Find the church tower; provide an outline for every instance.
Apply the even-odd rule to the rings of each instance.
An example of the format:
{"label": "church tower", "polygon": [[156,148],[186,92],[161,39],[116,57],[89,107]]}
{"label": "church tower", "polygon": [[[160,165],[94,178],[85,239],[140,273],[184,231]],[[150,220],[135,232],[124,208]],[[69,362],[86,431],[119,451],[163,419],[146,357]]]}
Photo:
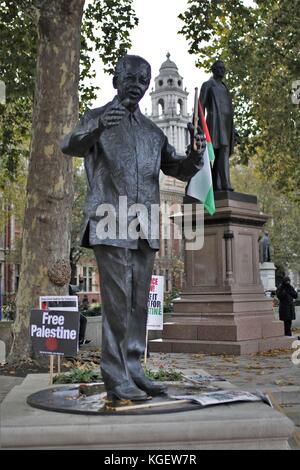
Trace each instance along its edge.
{"label": "church tower", "polygon": [[[150,94],[152,102],[152,114],[150,118],[164,133],[168,138],[170,144],[174,146],[178,155],[185,155],[187,146],[190,140],[187,125],[191,121],[191,117],[187,111],[187,102],[188,92],[183,87],[183,77],[180,76],[177,65],[170,58],[170,53],[167,53],[167,60],[163,62],[159,70],[159,74],[155,79],[155,85]],[[183,268],[179,269],[178,265],[183,264],[184,245],[182,240],[177,239],[173,237],[170,239],[161,237],[160,249],[156,257],[153,273],[163,275],[165,280],[165,292],[170,293],[175,286],[180,290],[182,286],[183,278]],[[174,212],[179,212],[181,209],[186,183],[165,175],[160,177],[160,192],[161,204],[167,204],[172,207]],[[161,223],[161,234],[165,232],[165,227]],[[177,272],[175,280],[175,272]]]}
{"label": "church tower", "polygon": [[167,60],[163,62],[159,70],[159,74],[155,79],[155,87],[150,94],[152,102],[152,113],[151,118],[163,131],[167,136],[170,143],[175,147],[178,154],[185,155],[186,147],[189,143],[189,138],[187,128],[187,124],[190,119],[187,110],[187,102],[188,92],[183,87],[183,77],[180,76],[177,65],[170,59],[170,53],[167,53]]}

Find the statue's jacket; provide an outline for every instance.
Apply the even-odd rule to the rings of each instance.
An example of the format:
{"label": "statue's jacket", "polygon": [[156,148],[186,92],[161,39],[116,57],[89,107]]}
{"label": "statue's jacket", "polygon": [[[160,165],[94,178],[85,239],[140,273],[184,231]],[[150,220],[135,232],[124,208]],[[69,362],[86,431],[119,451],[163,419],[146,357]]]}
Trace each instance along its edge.
{"label": "statue's jacket", "polygon": [[228,100],[230,104],[232,112],[232,116],[230,120],[231,134],[229,138],[229,143],[224,126],[222,117],[222,112],[220,108],[218,92],[217,91],[216,82],[213,77],[202,84],[200,95],[200,101],[204,111],[206,110],[207,112],[206,120],[211,137],[213,146],[216,150],[221,147],[229,145],[229,154],[232,155],[234,148],[234,134],[233,113],[233,109],[231,96],[227,86],[224,82],[222,82],[228,93]]}
{"label": "statue's jacket", "polygon": [[[173,146],[169,144],[167,138],[159,127],[141,113],[139,107],[132,114],[128,111],[117,126],[109,128],[99,128],[99,118],[110,102],[103,107],[90,110],[83,116],[74,130],[64,138],[61,147],[63,153],[73,156],[84,157],[88,188],[84,212],[84,218],[81,231],[81,246],[88,247],[100,244],[136,249],[139,241],[127,233],[128,226],[138,220],[141,229],[151,248],[159,250],[159,217],[151,216],[151,206],[158,208],[160,204],[159,181],[160,169],[164,174],[172,176],[183,181],[188,181],[199,169],[199,161],[198,156],[192,153],[186,157],[178,156]],[[106,235],[99,234],[99,228],[102,222],[108,223],[108,212],[104,212],[106,208],[113,208],[117,236],[108,231]],[[137,204],[143,205],[143,210],[134,212],[134,210],[126,214],[126,210]],[[113,222],[110,227],[115,227]]]}

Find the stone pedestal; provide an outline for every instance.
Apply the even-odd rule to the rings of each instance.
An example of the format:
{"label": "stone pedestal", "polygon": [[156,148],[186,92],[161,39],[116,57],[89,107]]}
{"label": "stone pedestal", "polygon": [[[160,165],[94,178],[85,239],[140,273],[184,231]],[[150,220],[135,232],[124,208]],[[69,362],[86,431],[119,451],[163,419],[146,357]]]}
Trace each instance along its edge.
{"label": "stone pedestal", "polygon": [[265,291],[272,290],[276,290],[275,277],[276,268],[273,262],[265,262],[259,264],[260,276],[263,286]]}
{"label": "stone pedestal", "polygon": [[[160,450],[178,449],[183,450],[289,450],[289,440],[294,430],[294,425],[288,418],[263,402],[224,404],[191,411],[134,416],[118,415],[106,415],[98,416],[52,412],[30,407],[26,402],[27,397],[33,393],[48,387],[49,374],[29,374],[21,385],[14,387],[5,398],[1,405],[0,450],[43,450],[68,450],[72,449],[107,450],[145,450],[151,449]],[[206,375],[205,371],[197,370],[193,372]],[[230,389],[235,388],[232,384],[227,383]]]}
{"label": "stone pedestal", "polygon": [[[186,251],[185,267],[186,283],[180,299],[174,302],[174,311],[171,322],[165,323],[162,340],[151,341],[150,351],[158,352],[220,353],[240,355],[290,346],[291,340],[283,335],[283,323],[275,320],[272,308],[272,301],[265,296],[259,273],[259,252],[258,237],[268,217],[260,212],[256,197],[234,192],[218,192],[216,196],[216,212],[213,216],[205,215],[204,239],[203,249],[196,251]],[[197,208],[196,204],[193,209],[193,216]]]}

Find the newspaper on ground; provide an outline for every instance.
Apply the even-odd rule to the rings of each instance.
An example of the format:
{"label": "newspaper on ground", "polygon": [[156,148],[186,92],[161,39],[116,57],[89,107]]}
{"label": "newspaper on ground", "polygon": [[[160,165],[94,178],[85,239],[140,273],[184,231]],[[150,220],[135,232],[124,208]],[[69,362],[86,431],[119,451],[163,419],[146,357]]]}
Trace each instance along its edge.
{"label": "newspaper on ground", "polygon": [[262,401],[263,397],[249,392],[237,390],[221,390],[223,391],[218,391],[206,393],[202,393],[197,395],[169,395],[170,398],[178,400],[189,400],[192,402],[197,403],[203,406],[215,405],[220,404],[235,402],[243,402],[241,401],[251,402]]}

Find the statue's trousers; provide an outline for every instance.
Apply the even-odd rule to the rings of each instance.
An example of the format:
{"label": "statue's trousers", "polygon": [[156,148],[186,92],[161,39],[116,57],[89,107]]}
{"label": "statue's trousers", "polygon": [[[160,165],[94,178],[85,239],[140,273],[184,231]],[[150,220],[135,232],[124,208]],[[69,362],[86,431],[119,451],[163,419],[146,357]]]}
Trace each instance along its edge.
{"label": "statue's trousers", "polygon": [[97,245],[93,247],[98,266],[100,278],[102,316],[102,326],[103,330],[101,368],[102,376],[107,390],[110,390],[124,382],[132,382],[132,376],[143,374],[140,361],[145,349],[147,314],[147,307],[152,273],[156,251],[150,248],[147,240],[139,240],[138,249],[131,249],[105,245]]}

